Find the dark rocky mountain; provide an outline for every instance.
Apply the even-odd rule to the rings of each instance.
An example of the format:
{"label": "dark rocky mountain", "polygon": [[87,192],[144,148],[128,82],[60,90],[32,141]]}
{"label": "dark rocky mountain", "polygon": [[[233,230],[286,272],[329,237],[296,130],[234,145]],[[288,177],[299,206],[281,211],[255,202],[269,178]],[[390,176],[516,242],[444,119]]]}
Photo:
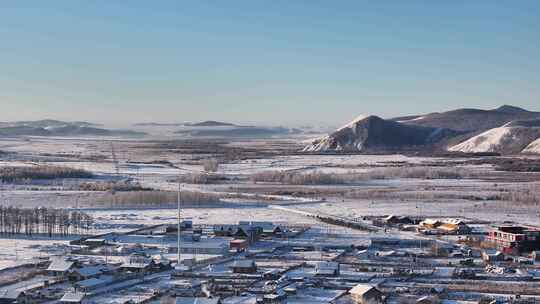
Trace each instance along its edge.
{"label": "dark rocky mountain", "polygon": [[517,120],[521,120],[540,119],[540,112],[533,112],[517,107],[508,105],[504,105],[492,110],[470,109],[460,109],[439,113],[435,113],[405,117],[392,118],[392,120],[400,122],[405,124],[439,128],[445,128],[459,131],[474,132],[479,132],[494,128],[499,127],[509,122]]}
{"label": "dark rocky mountain", "polygon": [[315,140],[304,148],[304,152],[321,152],[340,151],[344,152],[367,151],[382,151],[397,150],[422,146],[424,147],[436,144],[460,133],[446,128],[438,128],[405,124],[390,120],[385,120],[376,116],[369,116],[369,117],[358,119],[326,136]]}
{"label": "dark rocky mountain", "polygon": [[507,127],[540,127],[540,119],[533,119],[529,120],[518,120],[510,122],[504,125]]}

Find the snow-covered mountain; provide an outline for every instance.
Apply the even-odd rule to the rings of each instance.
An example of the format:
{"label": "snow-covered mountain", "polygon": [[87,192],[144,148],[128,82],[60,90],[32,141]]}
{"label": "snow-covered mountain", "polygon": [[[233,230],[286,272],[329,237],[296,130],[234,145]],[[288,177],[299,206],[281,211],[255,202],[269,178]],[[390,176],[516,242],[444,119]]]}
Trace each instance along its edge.
{"label": "snow-covered mountain", "polygon": [[504,154],[513,154],[522,152],[533,153],[540,153],[540,147],[540,120],[525,120],[521,121],[515,121],[507,123],[502,126],[488,130],[463,142],[448,148],[449,151],[455,151],[471,153],[494,152]]}
{"label": "snow-covered mountain", "polygon": [[522,152],[525,153],[529,153],[540,154],[540,138],[530,143]]}
{"label": "snow-covered mountain", "polygon": [[447,129],[408,125],[374,116],[363,117],[363,116],[338,129],[331,134],[315,140],[306,146],[303,150],[305,152],[345,152],[387,150],[395,150],[418,146],[424,146],[436,143],[457,133]]}
{"label": "snow-covered mountain", "polygon": [[460,109],[438,113],[434,113],[393,118],[392,120],[407,124],[424,126],[438,128],[446,128],[459,131],[474,132],[480,132],[501,126],[509,122],[519,120],[540,119],[540,112],[529,111],[518,107],[508,105],[504,105],[494,109],[489,110],[477,109]]}
{"label": "snow-covered mountain", "polygon": [[529,111],[515,106],[504,105],[495,109],[488,110],[476,109],[459,109],[445,112],[404,116],[386,120],[375,116],[361,116],[326,136],[314,140],[302,150],[306,152],[344,152],[367,151],[380,152],[404,149],[422,151],[429,151],[435,149],[445,149],[470,153],[496,152],[504,154],[513,153],[518,153],[526,149],[530,154],[537,150],[537,146],[526,147],[539,137],[540,127],[540,112]]}

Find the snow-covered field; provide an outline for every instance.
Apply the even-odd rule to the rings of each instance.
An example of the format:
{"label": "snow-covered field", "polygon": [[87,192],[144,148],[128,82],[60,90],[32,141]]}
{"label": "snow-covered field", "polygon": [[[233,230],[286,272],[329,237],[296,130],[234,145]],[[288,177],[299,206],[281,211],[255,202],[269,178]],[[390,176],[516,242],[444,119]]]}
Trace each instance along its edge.
{"label": "snow-covered field", "polygon": [[[401,215],[448,216],[489,221],[512,221],[527,224],[540,225],[540,210],[534,205],[518,205],[488,198],[510,189],[518,191],[530,184],[513,182],[511,175],[504,181],[493,182],[482,180],[482,176],[489,177],[494,171],[490,164],[470,165],[460,164],[461,168],[475,172],[480,179],[396,179],[363,181],[347,185],[322,185],[302,186],[262,184],[253,184],[247,178],[252,174],[270,170],[289,170],[297,172],[308,172],[319,171],[329,173],[363,172],[383,167],[416,166],[420,165],[445,164],[450,167],[467,159],[455,158],[412,157],[401,155],[280,155],[262,154],[261,156],[233,159],[220,164],[217,174],[231,178],[228,183],[213,185],[184,185],[184,189],[219,194],[233,194],[237,191],[242,191],[243,198],[227,198],[231,202],[252,201],[261,205],[231,205],[215,207],[186,208],[182,209],[182,217],[191,219],[197,224],[231,224],[243,220],[270,221],[297,224],[303,223],[314,224],[315,220],[300,213],[270,207],[275,204],[310,213],[321,213],[359,218],[370,215],[379,216],[392,214]],[[161,208],[124,208],[120,210],[100,209],[92,204],[103,193],[54,189],[31,190],[33,185],[15,186],[4,183],[0,192],[0,202],[5,206],[34,207],[41,206],[61,208],[82,208],[96,218],[93,232],[124,231],[147,225],[176,222],[176,210]],[[0,166],[25,166],[39,164],[49,164],[84,169],[95,173],[104,179],[114,175],[116,170],[112,160],[110,142],[95,140],[31,138],[27,140],[0,140],[0,150],[9,152],[0,159]],[[114,145],[118,157],[120,176],[131,178],[155,189],[175,190],[178,186],[170,181],[179,174],[203,172],[203,166],[197,161],[212,154],[178,154],[176,146],[165,143],[127,142],[115,141]],[[23,260],[43,254],[40,247],[57,243],[65,243],[69,240],[21,239],[0,238],[0,268],[13,266]],[[224,146],[248,146],[248,143],[228,143]],[[257,142],[253,147],[262,148],[272,144]],[[361,193],[357,197],[345,194],[352,191]],[[299,189],[315,194],[303,194]],[[467,195],[476,199],[466,199]]]}

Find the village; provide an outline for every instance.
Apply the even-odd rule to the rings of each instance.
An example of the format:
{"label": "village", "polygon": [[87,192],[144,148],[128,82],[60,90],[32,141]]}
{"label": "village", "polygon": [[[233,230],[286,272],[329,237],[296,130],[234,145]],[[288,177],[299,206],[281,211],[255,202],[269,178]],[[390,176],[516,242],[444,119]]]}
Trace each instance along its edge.
{"label": "village", "polygon": [[71,240],[68,245],[55,247],[26,263],[1,272],[11,277],[0,286],[0,303],[85,303],[209,303],[234,304],[257,303],[461,303],[538,303],[540,299],[540,228],[509,223],[490,223],[467,218],[426,218],[388,215],[359,218],[347,218],[305,213],[318,222],[312,225],[281,222],[240,221],[236,224],[203,224],[186,218],[175,224],[150,225],[126,232],[112,232]]}

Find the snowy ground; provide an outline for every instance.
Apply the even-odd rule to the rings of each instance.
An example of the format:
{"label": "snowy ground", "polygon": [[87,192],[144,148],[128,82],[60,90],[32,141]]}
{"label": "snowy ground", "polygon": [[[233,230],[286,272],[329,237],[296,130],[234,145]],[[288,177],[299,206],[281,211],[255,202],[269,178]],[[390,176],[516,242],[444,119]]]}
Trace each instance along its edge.
{"label": "snowy ground", "polygon": [[[228,161],[220,165],[217,173],[236,180],[220,185],[184,185],[185,189],[221,194],[240,189],[245,200],[252,199],[261,206],[234,206],[214,208],[183,208],[182,217],[191,219],[197,224],[235,223],[241,220],[253,220],[283,222],[295,224],[314,223],[314,219],[296,213],[267,207],[267,205],[286,205],[297,210],[355,217],[370,215],[403,215],[448,216],[493,221],[512,221],[522,223],[540,225],[540,211],[537,206],[523,206],[495,200],[476,200],[454,197],[460,196],[489,197],[505,189],[520,189],[530,184],[514,182],[511,174],[496,183],[479,179],[441,180],[408,179],[363,181],[349,185],[303,186],[260,184],[255,185],[248,180],[249,175],[268,170],[290,170],[302,172],[319,171],[337,173],[362,172],[383,167],[426,165],[435,163],[453,165],[466,159],[450,158],[411,157],[402,155],[301,155],[273,153],[282,147],[282,142],[276,141],[225,143],[222,147],[261,149],[265,153],[255,154],[252,150],[241,152],[249,156]],[[145,185],[158,189],[175,190],[178,186],[169,181],[181,173],[202,172],[203,168],[198,159],[214,156],[204,149],[204,144],[186,152],[181,143],[162,141],[153,142],[92,139],[62,139],[31,138],[27,139],[0,139],[0,150],[8,153],[0,157],[0,166],[25,166],[42,163],[86,169],[106,178],[115,174],[116,169],[112,160],[112,143],[118,159],[120,175],[133,178]],[[131,209],[117,210],[88,208],[103,193],[59,190],[37,191],[27,188],[5,184],[0,192],[0,204],[28,207],[84,208],[95,217],[97,223],[92,232],[123,231],[150,224],[174,223],[176,219],[176,209]],[[65,243],[69,240],[40,240],[0,238],[0,268],[14,266],[22,260],[42,254],[38,245],[51,245],[55,243]],[[465,168],[488,177],[494,172],[491,165],[466,165]],[[305,195],[275,194],[293,192],[299,189],[306,191],[328,191],[320,195]],[[394,194],[398,197],[369,197],[370,190]],[[363,195],[358,198],[342,195],[348,191],[358,191]]]}

